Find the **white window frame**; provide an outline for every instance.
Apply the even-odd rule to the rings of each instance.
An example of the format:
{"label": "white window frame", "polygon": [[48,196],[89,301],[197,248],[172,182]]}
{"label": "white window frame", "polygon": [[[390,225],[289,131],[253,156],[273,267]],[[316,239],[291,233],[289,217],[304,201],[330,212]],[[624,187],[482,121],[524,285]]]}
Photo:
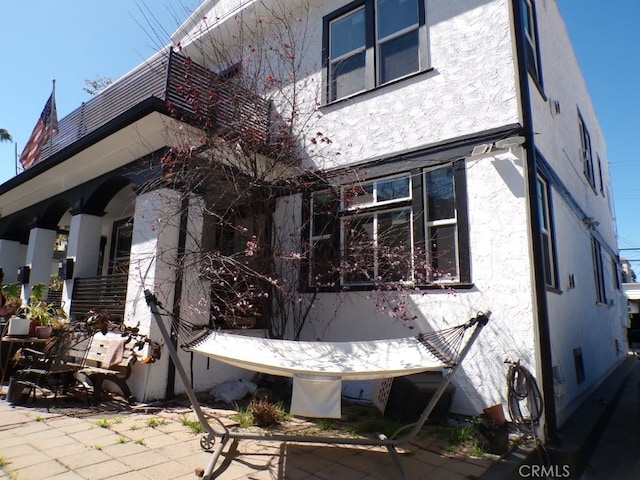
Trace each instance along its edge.
{"label": "white window frame", "polygon": [[[455,175],[452,170],[452,186],[454,197],[454,216],[446,219],[430,220],[429,217],[428,206],[429,196],[427,175],[431,172],[444,168],[455,168],[450,164],[423,169],[423,193],[425,213],[425,244],[425,253],[427,257],[428,270],[426,273],[428,281],[434,283],[455,283],[460,281],[460,251],[458,229],[458,211],[456,198]],[[435,260],[432,256],[431,242],[430,229],[434,227],[450,226],[454,226],[455,270],[455,275],[448,275],[440,277],[436,277],[433,267]]]}
{"label": "white window frame", "polygon": [[[308,264],[309,274],[305,276],[308,288],[337,289],[341,287],[352,288],[365,288],[381,283],[423,287],[436,286],[442,284],[471,283],[470,268],[465,167],[462,160],[383,177],[357,184],[339,186],[339,199],[335,196],[336,223],[330,232],[314,232],[314,195],[322,195],[325,190],[313,193],[308,197],[309,233],[304,236],[309,242]],[[427,179],[430,171],[451,168],[452,178],[444,186],[448,189],[453,189],[453,200],[454,211],[440,210],[438,216],[453,216],[434,220],[425,218],[429,203]],[[429,258],[431,227],[453,226],[451,233],[452,248],[455,248],[455,260],[450,261],[440,243],[440,254],[435,262]],[[335,266],[335,276],[323,283],[319,276],[324,274],[321,265],[315,265],[316,246],[321,242],[331,240],[331,264]],[[388,256],[384,257],[386,251],[380,252],[376,246],[380,243],[378,227],[381,215],[407,211],[401,223],[390,223],[384,218],[383,225],[392,235],[389,242],[382,242],[381,247],[390,248]],[[393,255],[396,244],[405,247],[405,237],[407,242],[407,258],[401,249],[397,260],[405,263],[396,268]],[[400,179],[407,183],[399,186],[393,185],[380,189],[383,184]],[[371,224],[366,226],[358,225],[350,221],[361,221],[366,218]],[[358,241],[350,247],[347,243],[351,234]],[[371,238],[357,236],[363,227]],[[352,259],[362,262],[360,267],[352,268]],[[364,265],[371,276],[359,275]],[[448,231],[437,240],[449,241]],[[408,236],[399,235],[405,228]],[[371,245],[371,255],[366,248],[367,244]],[[432,272],[439,266],[441,272]],[[391,260],[381,262],[382,257]]]}
{"label": "white window frame", "polygon": [[[414,248],[413,207],[409,205],[397,206],[412,200],[412,177],[408,174],[382,178],[372,181],[364,182],[359,185],[342,187],[342,210],[345,214],[341,223],[341,242],[342,262],[346,259],[347,237],[344,224],[348,221],[372,217],[373,229],[372,233],[373,251],[373,278],[377,280],[379,276],[379,260],[378,250],[379,246],[378,227],[378,215],[409,210],[409,230],[410,252],[410,278],[404,279],[404,284],[413,282],[414,266]],[[407,179],[408,195],[388,200],[379,201],[379,188],[381,184],[401,179]],[[372,186],[371,201],[353,204],[348,201],[349,192],[359,188],[364,188]],[[340,279],[343,286],[371,285],[375,281],[350,281],[343,272]]]}

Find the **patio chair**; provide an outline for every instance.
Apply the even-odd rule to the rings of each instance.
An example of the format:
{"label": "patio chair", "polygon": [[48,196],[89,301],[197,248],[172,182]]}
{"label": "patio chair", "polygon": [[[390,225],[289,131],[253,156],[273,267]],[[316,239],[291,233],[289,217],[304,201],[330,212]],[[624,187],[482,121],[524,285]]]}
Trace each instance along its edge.
{"label": "patio chair", "polygon": [[24,397],[28,398],[31,393],[36,399],[36,392],[40,393],[45,402],[47,410],[49,410],[49,397],[55,399],[60,395],[69,395],[78,389],[89,399],[86,387],[83,383],[79,381],[76,374],[82,366],[72,362],[68,353],[82,341],[77,332],[63,331],[46,342],[42,350],[27,348],[21,348],[16,371],[11,382],[11,389],[15,388],[18,392],[12,392],[10,396],[15,402]]}
{"label": "patio chair", "polygon": [[[214,468],[227,442],[244,439],[307,443],[320,443],[346,445],[377,446],[386,448],[403,478],[404,472],[396,448],[413,440],[433,411],[483,327],[487,324],[490,312],[480,313],[462,325],[440,331],[421,334],[413,337],[366,342],[301,342],[260,338],[229,334],[208,330],[183,346],[188,351],[202,354],[229,364],[264,373],[293,377],[292,413],[305,416],[334,416],[338,414],[341,392],[340,383],[342,379],[385,379],[424,371],[444,369],[448,372],[416,422],[401,427],[390,438],[380,434],[375,438],[352,438],[296,435],[264,434],[231,430],[218,418],[219,429],[213,428],[203,412],[186,371],[179,358],[170,333],[161,317],[167,317],[173,322],[175,317],[161,305],[150,291],[145,290],[146,300],[167,346],[170,356],[183,383],[195,414],[206,432],[201,441],[201,447],[213,455],[203,473],[204,480],[216,478]],[[184,331],[185,325],[182,321],[173,327]],[[466,331],[472,332],[463,343]]]}

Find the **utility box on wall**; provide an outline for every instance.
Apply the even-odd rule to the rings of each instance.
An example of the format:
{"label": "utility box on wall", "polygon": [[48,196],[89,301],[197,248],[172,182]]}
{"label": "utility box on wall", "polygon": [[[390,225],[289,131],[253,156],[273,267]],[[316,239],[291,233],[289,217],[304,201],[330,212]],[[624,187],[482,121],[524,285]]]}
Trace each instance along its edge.
{"label": "utility box on wall", "polygon": [[30,267],[28,266],[23,266],[18,268],[17,277],[17,282],[20,284],[25,285],[23,284],[28,284],[30,279]]}
{"label": "utility box on wall", "polygon": [[73,278],[74,262],[73,258],[67,258],[59,260],[58,268],[58,276],[59,280],[69,280]]}

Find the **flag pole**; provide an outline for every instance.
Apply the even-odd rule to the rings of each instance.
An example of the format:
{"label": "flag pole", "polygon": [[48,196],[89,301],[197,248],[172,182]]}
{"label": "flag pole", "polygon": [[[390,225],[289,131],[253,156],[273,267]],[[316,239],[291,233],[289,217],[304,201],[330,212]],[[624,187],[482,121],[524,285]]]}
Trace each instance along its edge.
{"label": "flag pole", "polygon": [[14,142],[14,158],[15,174],[17,177],[18,173],[18,147],[17,142]]}
{"label": "flag pole", "polygon": [[[48,126],[49,144],[49,156],[53,155],[53,134],[52,136],[53,128],[53,123],[50,119]],[[53,118],[55,102],[55,88],[56,80],[52,78],[52,98],[50,116],[51,120]]]}

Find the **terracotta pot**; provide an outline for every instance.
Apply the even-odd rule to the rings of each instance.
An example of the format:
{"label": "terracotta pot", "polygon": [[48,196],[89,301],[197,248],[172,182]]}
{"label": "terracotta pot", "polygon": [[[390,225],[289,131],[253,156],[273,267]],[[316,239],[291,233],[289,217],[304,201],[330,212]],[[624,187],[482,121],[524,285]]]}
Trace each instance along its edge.
{"label": "terracotta pot", "polygon": [[501,404],[497,404],[490,407],[483,409],[484,414],[489,418],[493,420],[500,426],[506,424],[506,420],[504,412],[503,405]]}
{"label": "terracotta pot", "polygon": [[51,337],[53,329],[53,327],[51,326],[36,326],[35,331],[36,329],[36,334],[37,338],[43,339],[47,339]]}

